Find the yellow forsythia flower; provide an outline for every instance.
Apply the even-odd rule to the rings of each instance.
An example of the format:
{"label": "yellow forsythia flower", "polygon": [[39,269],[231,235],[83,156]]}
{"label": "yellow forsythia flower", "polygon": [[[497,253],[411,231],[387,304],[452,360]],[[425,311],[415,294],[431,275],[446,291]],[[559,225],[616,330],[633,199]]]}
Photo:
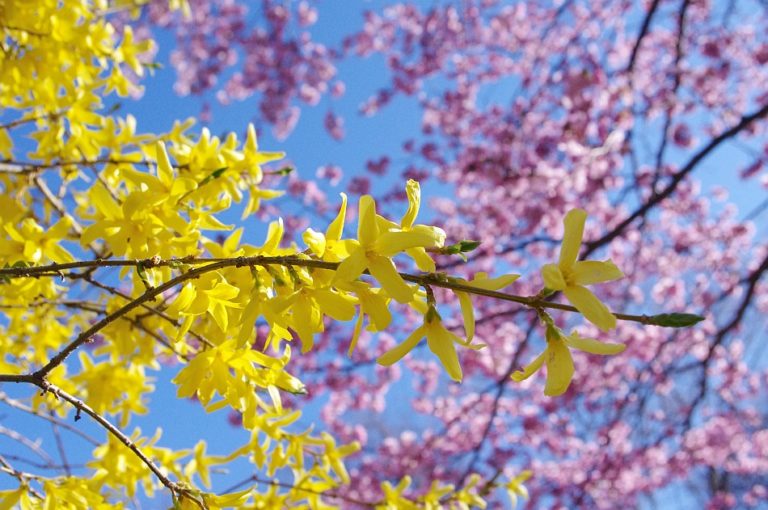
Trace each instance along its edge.
{"label": "yellow forsythia flower", "polygon": [[445,328],[441,321],[440,317],[434,307],[430,306],[424,317],[424,323],[410,334],[402,343],[389,350],[378,358],[377,362],[382,365],[388,366],[398,361],[413,349],[420,342],[422,338],[426,337],[428,346],[433,353],[437,356],[451,378],[459,383],[462,379],[462,372],[454,344],[455,342],[473,349],[478,349],[484,347],[483,345],[472,346]]}
{"label": "yellow forsythia flower", "polygon": [[582,240],[587,213],[581,209],[574,209],[568,212],[564,220],[565,230],[558,264],[547,264],[542,269],[542,274],[546,288],[557,291],[563,291],[567,299],[591,322],[604,331],[614,328],[616,324],[616,318],[608,309],[585,285],[615,280],[624,276],[620,269],[610,260],[602,261],[577,261],[578,255]]}
{"label": "yellow forsythia flower", "polygon": [[621,344],[609,343],[604,343],[594,339],[582,338],[576,332],[572,332],[570,336],[565,336],[562,331],[552,325],[548,325],[546,332],[547,347],[537,358],[521,371],[513,373],[511,378],[517,382],[525,380],[539,370],[544,363],[547,368],[547,376],[544,393],[548,396],[559,396],[567,390],[571,382],[574,370],[573,360],[570,352],[569,347],[593,354],[604,355],[613,355],[623,352],[627,346]]}
{"label": "yellow forsythia flower", "polygon": [[359,206],[358,240],[349,242],[355,247],[350,249],[349,256],[341,262],[337,269],[335,282],[350,282],[356,279],[367,269],[393,299],[401,303],[409,303],[413,298],[413,290],[400,276],[391,258],[396,254],[411,248],[430,248],[442,246],[446,234],[439,229],[422,229],[405,231],[393,228],[385,229],[378,223],[374,199],[368,195],[360,197]]}
{"label": "yellow forsythia flower", "polygon": [[524,470],[518,475],[511,479],[504,486],[506,489],[511,501],[512,508],[516,508],[518,503],[518,496],[521,496],[522,498],[527,500],[529,496],[527,488],[522,484],[532,476],[532,472],[529,470]]}

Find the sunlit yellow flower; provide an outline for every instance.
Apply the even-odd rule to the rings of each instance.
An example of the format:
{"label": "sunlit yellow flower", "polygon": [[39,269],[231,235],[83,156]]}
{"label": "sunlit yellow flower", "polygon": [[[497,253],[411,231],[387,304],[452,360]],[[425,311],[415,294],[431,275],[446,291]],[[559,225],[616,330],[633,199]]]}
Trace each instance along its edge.
{"label": "sunlit yellow flower", "polygon": [[439,247],[444,241],[444,233],[440,231],[424,229],[405,231],[392,229],[384,230],[377,221],[375,202],[370,195],[361,196],[359,207],[358,239],[349,241],[350,245],[349,256],[341,262],[336,271],[335,281],[350,282],[356,279],[367,269],[391,297],[401,303],[407,303],[413,299],[413,290],[400,276],[391,257],[410,248],[421,247]]}
{"label": "sunlit yellow flower", "polygon": [[581,209],[574,209],[569,211],[564,220],[565,230],[558,264],[547,264],[541,269],[546,288],[556,291],[563,291],[567,299],[591,322],[604,331],[614,328],[616,324],[616,318],[608,309],[585,285],[615,280],[625,276],[612,261],[577,261],[578,255],[582,240],[587,213]]}
{"label": "sunlit yellow flower", "polygon": [[[401,219],[400,226],[395,223],[378,216],[379,224],[383,226],[384,230],[422,233],[440,241],[434,247],[442,247],[445,236],[445,232],[438,227],[420,224],[414,224],[420,208],[421,196],[419,183],[413,179],[409,179],[406,184],[406,193],[408,200],[408,209]],[[422,245],[405,249],[405,252],[413,259],[420,270],[426,272],[435,272],[435,262]]]}
{"label": "sunlit yellow flower", "polygon": [[381,486],[384,497],[383,501],[376,506],[376,510],[408,510],[417,509],[420,507],[403,495],[410,487],[412,480],[410,476],[407,475],[402,478],[398,484],[394,486],[388,481],[382,482]]}
{"label": "sunlit yellow flower", "polygon": [[[489,278],[486,272],[478,272],[472,280],[468,281],[461,279],[457,280],[465,285],[481,289],[497,291],[509,285],[518,279],[521,276],[517,274],[508,274],[493,278]],[[474,336],[475,326],[474,310],[469,293],[464,291],[453,290],[459,300],[464,323],[467,342],[471,342]]]}
{"label": "sunlit yellow flower", "polygon": [[438,314],[434,307],[430,306],[424,317],[424,323],[414,331],[401,343],[380,356],[377,360],[379,364],[388,366],[398,361],[417,346],[416,345],[426,336],[428,347],[438,357],[451,378],[459,383],[462,379],[462,372],[454,344],[455,342],[472,349],[481,349],[484,345],[470,345],[444,327]]}
{"label": "sunlit yellow flower", "polygon": [[68,216],[64,216],[46,231],[33,218],[26,218],[17,226],[7,223],[0,225],[0,231],[4,230],[9,239],[0,239],[0,262],[13,264],[14,262],[21,261],[37,264],[44,260],[48,260],[58,263],[72,262],[75,258],[67,251],[58,244],[67,237],[72,221]]}
{"label": "sunlit yellow flower", "polygon": [[240,292],[240,289],[230,284],[221,276],[214,273],[203,274],[195,283],[188,282],[184,285],[176,298],[169,308],[169,312],[184,317],[184,321],[177,334],[176,341],[180,341],[189,330],[196,317],[200,315],[210,314],[222,333],[226,333],[229,323],[229,308],[241,308],[242,306],[234,300]]}
{"label": "sunlit yellow flower", "polygon": [[569,387],[574,371],[573,362],[569,347],[593,354],[606,355],[613,355],[624,351],[626,345],[611,343],[605,343],[591,338],[581,338],[575,330],[570,336],[565,336],[562,331],[552,325],[548,325],[546,331],[547,348],[536,359],[521,371],[513,373],[511,378],[517,382],[525,380],[539,370],[544,363],[547,368],[547,375],[544,394],[548,396],[558,396],[564,393]]}
{"label": "sunlit yellow flower", "polygon": [[311,228],[306,229],[302,237],[305,243],[313,253],[324,260],[338,262],[348,255],[345,241],[341,239],[346,216],[347,200],[346,194],[340,193],[342,201],[338,214],[330,224],[325,234],[316,231]]}
{"label": "sunlit yellow flower", "polygon": [[522,484],[532,476],[532,472],[529,470],[524,470],[504,485],[510,498],[512,507],[516,509],[518,501],[518,496],[521,496],[522,498],[527,500],[529,496],[527,488]]}

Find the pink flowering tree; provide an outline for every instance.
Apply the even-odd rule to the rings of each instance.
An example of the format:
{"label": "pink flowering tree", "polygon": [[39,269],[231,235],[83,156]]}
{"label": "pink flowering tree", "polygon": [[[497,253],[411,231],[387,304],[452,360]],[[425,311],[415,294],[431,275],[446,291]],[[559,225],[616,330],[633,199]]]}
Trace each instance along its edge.
{"label": "pink flowering tree", "polygon": [[[535,311],[495,299],[474,296],[475,340],[489,348],[461,351],[462,384],[456,384],[422,341],[395,366],[375,362],[404,340],[395,329],[382,334],[364,330],[351,357],[346,356],[351,328],[331,323],[314,341],[320,355],[295,356],[294,368],[310,392],[285,403],[298,408],[322,396],[321,425],[342,442],[359,441],[362,451],[346,459],[352,483],[342,491],[349,501],[377,501],[384,481],[395,483],[410,475],[412,494],[425,491],[435,479],[462,488],[479,476],[486,481],[528,470],[531,507],[604,508],[690,500],[695,508],[758,507],[768,494],[768,418],[763,316],[768,312],[768,248],[764,243],[765,201],[745,206],[726,190],[743,182],[755,189],[767,186],[765,133],[768,110],[768,14],[762,2],[693,0],[632,2],[614,0],[553,2],[476,0],[431,2],[377,2],[342,40],[326,42],[312,31],[325,6],[320,2],[191,0],[189,17],[168,10],[166,2],[153,2],[141,18],[149,30],[172,29],[178,43],[170,58],[177,72],[176,93],[200,95],[205,103],[249,105],[261,125],[271,125],[277,138],[288,137],[304,110],[332,96],[343,102],[345,76],[340,67],[375,58],[384,65],[385,82],[358,107],[362,116],[384,115],[393,101],[406,100],[420,109],[420,132],[402,139],[402,156],[370,152],[366,171],[342,181],[352,195],[370,193],[402,211],[404,194],[391,191],[386,176],[420,177],[437,222],[451,238],[481,241],[468,255],[470,265],[446,253],[436,269],[476,279],[478,272],[525,274],[515,285],[518,295],[536,295],[545,287],[563,291],[552,298],[558,303],[576,288],[563,261],[541,274],[541,267],[559,260],[565,213],[577,207],[588,211],[579,258],[613,261],[626,277],[610,285],[590,287],[613,311],[656,314],[688,309],[707,318],[694,328],[671,330],[622,321],[609,333],[554,310],[546,334]],[[627,345],[622,355],[608,357],[573,351],[574,374],[571,386],[545,393],[545,376],[532,371],[551,331],[573,328],[582,336]],[[332,212],[328,191],[343,180],[343,172],[332,160],[318,162],[318,183],[311,176],[289,177],[288,192],[303,199],[303,208],[285,222],[287,232],[300,232],[308,209],[322,216]],[[434,297],[446,327],[466,334],[458,293],[436,289]],[[346,120],[329,107],[322,122],[332,139],[343,140]],[[403,333],[421,326],[422,314],[404,308],[399,320]],[[506,494],[487,495],[496,504],[506,504]]]}

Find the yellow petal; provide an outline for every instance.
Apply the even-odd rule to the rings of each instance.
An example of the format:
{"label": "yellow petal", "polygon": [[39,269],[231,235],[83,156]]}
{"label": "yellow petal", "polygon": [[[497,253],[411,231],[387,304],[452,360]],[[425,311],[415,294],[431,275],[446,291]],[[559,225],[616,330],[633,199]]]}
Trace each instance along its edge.
{"label": "yellow petal", "polygon": [[194,286],[190,283],[186,283],[181,290],[172,304],[171,308],[178,312],[179,311],[185,311],[191,304],[194,300],[197,294]]}
{"label": "yellow petal", "polygon": [[424,248],[416,247],[418,248],[410,248],[405,251],[415,262],[420,271],[431,273],[436,271],[435,263],[431,256],[426,252]]}
{"label": "yellow petal", "polygon": [[112,220],[113,219],[122,218],[122,210],[115,200],[110,194],[108,190],[103,186],[97,183],[89,191],[90,204],[98,211],[104,215],[106,219]]}
{"label": "yellow petal", "polygon": [[593,354],[604,355],[614,355],[622,352],[626,349],[626,345],[621,344],[601,342],[595,339],[587,338],[581,338],[575,331],[571,335],[565,338],[566,343],[570,346],[576,349]]}
{"label": "yellow petal", "polygon": [[558,396],[563,394],[569,387],[574,371],[574,367],[572,357],[568,348],[564,341],[560,338],[552,340],[548,340],[548,346],[545,352],[546,356],[547,376],[544,393],[548,396]]}
{"label": "yellow petal", "polygon": [[567,298],[584,316],[588,320],[604,331],[608,331],[616,326],[616,318],[602,302],[590,291],[584,287],[580,286],[570,286],[564,289],[564,293]]}
{"label": "yellow petal", "polygon": [[438,247],[438,239],[432,232],[416,231],[397,231],[393,232],[389,231],[379,235],[372,248],[378,253],[385,256],[392,256],[410,248],[421,247]]}
{"label": "yellow petal", "polygon": [[304,242],[315,255],[320,256],[324,254],[326,246],[326,239],[323,234],[308,227],[302,235],[302,238]]}
{"label": "yellow petal", "polygon": [[559,261],[559,266],[564,269],[570,267],[577,259],[582,240],[584,226],[587,216],[586,210],[576,208],[567,213],[564,219],[564,235],[562,243]]}
{"label": "yellow petal", "polygon": [[195,320],[195,315],[189,315],[185,317],[183,322],[177,331],[174,340],[175,343],[178,343],[183,340],[188,331],[190,330],[192,325]]}
{"label": "yellow petal", "polygon": [[459,300],[464,323],[464,327],[466,336],[466,342],[470,343],[473,338],[475,330],[475,323],[474,312],[471,299],[468,293],[459,291],[455,291],[455,294]]}
{"label": "yellow petal", "polygon": [[554,264],[545,264],[541,270],[544,282],[546,288],[558,291],[565,289],[566,283],[563,275],[560,269],[560,267]]}
{"label": "yellow petal", "polygon": [[358,236],[359,242],[366,248],[372,247],[378,236],[378,227],[376,221],[376,211],[374,199],[369,195],[365,195],[360,198],[359,205]]}
{"label": "yellow petal", "polygon": [[366,257],[364,248],[359,246],[353,250],[348,257],[341,262],[337,268],[333,282],[351,282],[358,278],[366,268],[368,264],[368,260]]}
{"label": "yellow petal", "polygon": [[336,217],[329,226],[326,232],[326,238],[330,240],[337,241],[340,239],[342,234],[345,220],[347,204],[347,195],[344,193],[340,193],[342,200],[342,204]]}
{"label": "yellow petal", "polygon": [[72,262],[76,259],[65,249],[58,245],[52,245],[46,250],[45,255],[55,263],[67,263]]}
{"label": "yellow petal", "polygon": [[189,193],[197,188],[198,183],[192,179],[188,178],[181,177],[177,177],[172,181],[171,187],[169,191],[171,196],[181,196],[185,194]]}
{"label": "yellow petal", "polygon": [[314,344],[314,334],[312,326],[313,319],[312,314],[312,309],[310,300],[300,296],[294,303],[292,309],[293,320],[291,325],[296,332],[300,339],[302,344],[301,352],[304,354],[311,350]]}
{"label": "yellow petal", "polygon": [[256,154],[258,151],[258,141],[255,128],[252,122],[248,124],[247,132],[246,141],[243,148],[245,152],[252,154]]}
{"label": "yellow petal", "polygon": [[338,321],[347,321],[353,318],[356,310],[352,300],[338,293],[324,289],[314,291],[315,300],[323,314],[327,315]]}
{"label": "yellow petal", "polygon": [[227,252],[231,253],[235,253],[239,244],[244,230],[242,227],[235,230],[225,241],[222,246]]}
{"label": "yellow petal", "polygon": [[511,374],[511,379],[517,382],[520,382],[527,379],[540,369],[544,362],[547,351],[545,350],[527,366],[523,370],[519,370]]}
{"label": "yellow petal", "polygon": [[227,312],[226,307],[219,302],[210,302],[210,306],[208,310],[221,331],[226,333],[228,325],[228,316]]}
{"label": "yellow petal", "polygon": [[449,375],[454,381],[461,382],[462,378],[462,371],[460,366],[453,339],[449,333],[438,319],[433,319],[432,322],[426,325],[426,330],[427,342],[430,349],[439,359]]}
{"label": "yellow petal", "polygon": [[228,301],[238,296],[240,289],[224,281],[221,281],[216,283],[212,289],[205,291],[210,298],[223,301]]}
{"label": "yellow petal", "polygon": [[199,217],[198,224],[198,229],[209,230],[232,230],[234,226],[224,224],[216,218],[211,214],[204,214]]}
{"label": "yellow petal", "polygon": [[157,172],[159,180],[165,185],[169,190],[173,182],[173,170],[166,149],[164,142],[158,141],[156,144],[156,150]]}
{"label": "yellow petal", "polygon": [[406,186],[406,191],[409,204],[408,209],[401,221],[401,227],[404,229],[408,229],[412,227],[420,207],[420,186],[418,182],[412,179],[408,179]]}
{"label": "yellow petal", "polygon": [[509,285],[518,279],[521,276],[517,274],[508,274],[493,278],[487,278],[487,273],[478,273],[473,280],[466,283],[466,285],[477,288],[496,291],[501,289]]}
{"label": "yellow petal", "polygon": [[355,348],[360,335],[362,329],[363,319],[363,313],[361,309],[354,326],[352,336],[348,350],[348,357],[351,357],[353,352]]}
{"label": "yellow petal", "polygon": [[445,240],[447,236],[446,232],[442,228],[434,226],[424,225],[418,224],[420,225],[415,225],[409,230],[413,232],[418,232],[426,234],[430,236],[434,239],[434,247],[439,248],[444,246]]}
{"label": "yellow petal", "polygon": [[571,281],[576,285],[586,285],[621,279],[624,275],[620,269],[610,260],[604,261],[580,261],[575,263],[571,269]]}
{"label": "yellow petal", "polygon": [[69,216],[65,216],[51,226],[46,233],[46,237],[50,239],[60,239],[65,238],[68,234],[69,230],[72,225],[72,220]]}
{"label": "yellow petal", "polygon": [[284,227],[282,218],[278,218],[276,221],[270,222],[266,239],[264,246],[262,247],[262,251],[268,254],[273,253],[278,247],[282,239],[284,232]]}
{"label": "yellow petal", "polygon": [[0,157],[10,159],[12,159],[12,153],[13,143],[11,138],[8,133],[8,129],[4,128],[0,130]]}
{"label": "yellow petal", "polygon": [[372,276],[377,280],[387,293],[387,294],[400,303],[409,303],[413,298],[413,290],[402,278],[399,274],[394,264],[389,258],[378,256],[373,256],[368,259],[369,266],[368,268]]}
{"label": "yellow petal", "polygon": [[380,365],[389,366],[400,360],[416,346],[426,333],[424,324],[415,330],[401,343],[386,352],[377,358],[377,361]]}
{"label": "yellow petal", "polygon": [[383,331],[388,327],[392,320],[392,315],[387,306],[386,300],[380,294],[369,293],[364,305],[364,312],[368,314],[371,322],[369,329],[375,331]]}

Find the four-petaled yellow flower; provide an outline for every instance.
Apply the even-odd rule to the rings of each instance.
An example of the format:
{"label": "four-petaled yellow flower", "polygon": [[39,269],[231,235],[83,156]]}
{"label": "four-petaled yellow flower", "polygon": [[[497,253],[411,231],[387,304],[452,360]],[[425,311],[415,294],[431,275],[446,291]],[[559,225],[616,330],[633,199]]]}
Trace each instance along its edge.
{"label": "four-petaled yellow flower", "polygon": [[346,241],[341,239],[342,234],[345,221],[347,205],[347,197],[345,193],[340,193],[342,200],[341,206],[337,215],[324,234],[316,231],[311,228],[307,228],[302,236],[305,243],[313,254],[324,260],[335,262],[340,261],[348,255],[346,248]]}
{"label": "four-petaled yellow flower", "polygon": [[[406,193],[408,200],[408,208],[403,216],[399,225],[380,216],[377,219],[381,229],[408,232],[419,232],[424,233],[430,236],[440,236],[444,239],[445,233],[437,227],[419,224],[414,224],[420,208],[421,196],[419,183],[413,179],[409,179],[406,184]],[[413,259],[420,270],[426,272],[434,272],[436,268],[434,261],[431,256],[427,253],[424,247],[418,246],[419,247],[408,248],[404,251]]]}
{"label": "four-petaled yellow flower", "polygon": [[581,244],[587,213],[581,209],[574,209],[568,212],[564,220],[565,230],[558,264],[547,264],[542,269],[542,274],[546,288],[556,291],[563,291],[566,297],[584,316],[588,320],[605,332],[616,326],[616,318],[608,309],[585,285],[615,280],[625,276],[612,261],[577,261],[579,251]]}
{"label": "four-petaled yellow flower", "polygon": [[544,394],[548,396],[558,396],[564,393],[569,387],[574,371],[573,360],[569,348],[573,348],[589,353],[603,355],[613,355],[623,352],[627,346],[621,344],[609,343],[604,343],[594,339],[582,338],[574,331],[569,336],[565,336],[562,331],[550,324],[546,330],[547,347],[536,359],[521,371],[513,373],[511,378],[517,382],[527,379],[537,371],[546,363],[547,375]]}
{"label": "four-petaled yellow flower", "polygon": [[529,470],[524,470],[504,485],[511,500],[512,508],[516,508],[518,503],[518,496],[521,496],[522,498],[527,500],[529,496],[527,488],[522,484],[532,476],[532,472]]}
{"label": "four-petaled yellow flower", "polygon": [[482,348],[485,345],[471,345],[445,328],[442,323],[441,319],[434,306],[430,306],[424,317],[424,323],[414,331],[401,343],[380,356],[376,361],[380,364],[386,366],[392,365],[416,347],[422,338],[426,337],[428,346],[433,353],[438,357],[448,374],[454,381],[461,382],[462,378],[462,372],[455,347],[454,342],[475,350]]}
{"label": "four-petaled yellow flower", "polygon": [[349,241],[349,256],[341,262],[337,269],[334,282],[350,282],[356,279],[367,269],[393,299],[401,303],[409,303],[413,298],[413,290],[400,276],[391,257],[410,248],[427,248],[442,247],[446,234],[439,228],[412,229],[407,231],[391,228],[384,228],[384,224],[380,224],[377,219],[374,199],[368,195],[360,197],[359,206],[358,239]]}

